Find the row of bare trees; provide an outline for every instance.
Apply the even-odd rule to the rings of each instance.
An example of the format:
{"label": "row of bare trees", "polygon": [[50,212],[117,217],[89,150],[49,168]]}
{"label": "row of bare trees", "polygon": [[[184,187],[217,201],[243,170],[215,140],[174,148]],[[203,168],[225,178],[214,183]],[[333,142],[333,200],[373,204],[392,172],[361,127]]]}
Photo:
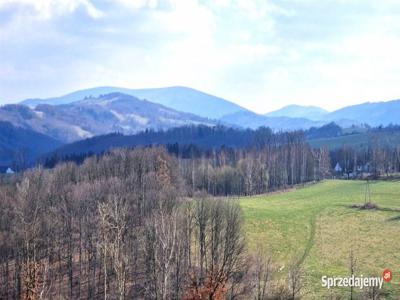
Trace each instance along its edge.
{"label": "row of bare trees", "polygon": [[296,136],[293,132],[294,138],[282,144],[269,144],[261,149],[222,149],[213,151],[207,156],[203,156],[198,158],[184,159],[179,160],[182,175],[191,191],[203,190],[212,195],[249,195],[258,194],[312,181],[322,180],[331,174],[331,165],[328,148],[313,149],[304,141],[302,135]]}
{"label": "row of bare trees", "polygon": [[[307,143],[304,132],[300,131],[286,132],[273,132],[268,128],[260,128],[256,130],[241,130],[222,127],[190,126],[157,132],[147,131],[131,137],[119,137],[128,145],[133,147],[139,143],[151,145],[164,143],[169,153],[178,158],[181,174],[191,195],[200,190],[205,191],[211,195],[225,196],[230,195],[249,195],[262,193],[312,181],[317,181],[329,176],[331,169],[330,154],[326,146],[315,150]],[[82,145],[78,144],[69,149],[70,156],[57,153],[44,159],[43,165],[51,167],[59,161],[66,160],[74,161],[80,164],[88,153],[86,148],[81,148],[84,144],[91,150],[88,140]],[[95,144],[106,151],[112,144],[106,143],[107,137],[96,138]],[[105,145],[100,146],[102,140]]]}
{"label": "row of bare trees", "polygon": [[364,174],[371,175],[376,178],[383,176],[389,176],[400,172],[400,146],[396,145],[383,145],[378,142],[380,141],[374,141],[369,145],[360,147],[345,145],[341,148],[331,151],[332,164],[338,163],[343,167],[343,172],[349,176],[350,174],[360,176]]}

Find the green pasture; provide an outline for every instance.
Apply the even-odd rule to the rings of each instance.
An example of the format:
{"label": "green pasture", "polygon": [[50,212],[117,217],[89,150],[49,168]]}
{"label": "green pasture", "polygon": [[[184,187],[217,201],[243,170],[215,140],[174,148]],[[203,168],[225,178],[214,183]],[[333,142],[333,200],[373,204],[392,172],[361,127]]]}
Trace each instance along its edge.
{"label": "green pasture", "polygon": [[339,288],[328,290],[321,286],[321,276],[350,276],[349,265],[351,250],[356,260],[356,275],[367,276],[371,275],[380,276],[385,268],[391,269],[394,277],[392,283],[384,284],[384,290],[387,299],[400,299],[400,181],[375,181],[370,183],[372,202],[378,205],[378,209],[366,210],[350,207],[354,204],[363,204],[365,192],[365,181],[328,180],[317,184],[282,192],[258,196],[240,198],[240,204],[243,209],[245,218],[245,226],[250,252],[258,253],[260,248],[264,256],[271,256],[278,270],[278,276],[285,273],[291,264],[300,265],[303,272],[305,287],[303,291],[305,299],[321,299],[339,296],[348,297],[349,289]]}

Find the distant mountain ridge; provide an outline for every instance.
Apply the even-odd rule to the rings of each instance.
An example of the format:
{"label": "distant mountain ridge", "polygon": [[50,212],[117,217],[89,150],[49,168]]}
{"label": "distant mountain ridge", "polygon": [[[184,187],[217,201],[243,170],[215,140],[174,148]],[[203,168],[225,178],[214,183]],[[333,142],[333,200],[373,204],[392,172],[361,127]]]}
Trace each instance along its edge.
{"label": "distant mountain ridge", "polygon": [[324,123],[313,121],[303,118],[275,117],[270,117],[257,114],[222,98],[210,95],[197,90],[185,87],[172,87],[148,89],[131,89],[112,87],[101,87],[78,91],[61,97],[45,99],[28,99],[20,103],[32,107],[40,106],[42,104],[63,105],[76,103],[95,97],[103,96],[110,93],[121,93],[154,102],[182,112],[186,112],[211,119],[215,119],[227,124],[230,124],[245,128],[250,128],[255,129],[261,126],[270,127],[276,130],[285,130],[306,129],[312,126],[318,126]]}
{"label": "distant mountain ridge", "polygon": [[96,97],[88,97],[85,99],[67,104],[52,105],[46,104],[37,104],[34,109],[24,105],[7,105],[0,108],[0,119],[5,120],[17,126],[24,128],[31,129],[63,142],[70,142],[94,136],[116,132],[127,134],[133,134],[146,129],[166,129],[186,125],[192,125],[201,124],[210,126],[218,124],[217,122],[191,114],[177,111],[162,105],[139,99],[133,96],[119,93],[112,93]]}
{"label": "distant mountain ridge", "polygon": [[203,117],[214,119],[218,119],[225,115],[241,111],[247,111],[246,109],[225,99],[202,92],[191,88],[175,86],[175,87],[140,89],[133,89],[114,87],[97,87],[78,91],[59,97],[44,99],[26,99],[20,103],[32,107],[41,104],[49,104],[53,105],[70,104],[81,100],[88,97],[98,97],[102,95],[113,93],[121,93],[133,96],[140,99],[145,99],[149,101],[163,105],[178,111],[190,113]]}
{"label": "distant mountain ridge", "polygon": [[400,100],[390,100],[392,101],[380,102],[369,102],[356,105],[348,106],[330,113],[326,115],[326,119],[330,121],[341,119],[353,120],[373,126],[385,125],[394,124],[400,124]]}
{"label": "distant mountain ridge", "polygon": [[318,107],[308,106],[290,105],[278,110],[266,114],[266,116],[272,117],[273,116],[284,116],[292,118],[299,118],[303,117],[310,120],[321,121],[326,123],[335,122],[342,127],[349,127],[353,125],[367,124],[371,126],[377,126],[381,125],[386,126],[390,124],[400,124],[400,100],[390,100],[392,101],[372,102],[368,102],[356,105],[347,106],[332,112],[328,112]]}
{"label": "distant mountain ridge", "polygon": [[319,107],[313,106],[290,105],[269,113],[262,115],[253,112],[222,98],[211,95],[191,88],[177,86],[173,87],[146,89],[132,89],[113,87],[100,87],[82,90],[60,97],[45,99],[29,99],[20,103],[34,107],[41,104],[62,105],[72,104],[81,101],[86,98],[93,98],[116,92],[121,93],[163,105],[168,108],[181,112],[188,113],[201,117],[216,120],[244,128],[256,128],[262,126],[268,126],[275,130],[285,130],[306,129],[321,126],[330,122],[334,122],[343,127],[359,126],[365,123],[373,126],[393,124],[400,124],[400,100],[386,102],[366,103],[347,107],[331,112],[325,110]]}
{"label": "distant mountain ridge", "polygon": [[[265,115],[258,114],[224,99],[185,87],[175,87],[152,89],[129,89],[113,87],[100,87],[78,91],[61,97],[45,99],[28,99],[18,104],[0,105],[0,164],[10,164],[18,157],[27,156],[27,161],[31,162],[40,155],[53,150],[61,145],[79,141],[78,148],[84,147],[97,140],[96,137],[111,134],[110,137],[99,139],[107,144],[124,145],[127,140],[129,146],[141,141],[128,139],[121,135],[132,135],[149,130],[162,131],[178,127],[199,125],[209,127],[224,126],[239,129],[268,127],[275,131],[309,130],[307,138],[332,139],[331,135],[339,134],[340,128],[369,128],[363,124],[374,126],[396,124],[400,124],[400,99],[386,102],[366,103],[345,107],[330,113],[318,107],[291,105]],[[220,142],[215,135],[213,140],[217,146]],[[98,147],[104,146],[102,141]],[[89,138],[89,143],[84,141]]]}
{"label": "distant mountain ridge", "polygon": [[247,111],[243,112],[239,112],[224,116],[220,120],[226,123],[231,124],[235,124],[244,128],[256,129],[263,126],[265,127],[269,127],[275,130],[292,130],[307,129],[311,127],[316,127],[324,125],[326,123],[319,121],[313,121],[308,119],[302,118],[278,117],[266,116]]}
{"label": "distant mountain ridge", "polygon": [[173,87],[146,89],[132,89],[113,87],[98,87],[74,92],[61,97],[45,99],[28,99],[20,103],[31,107],[35,107],[42,104],[60,105],[71,104],[82,101],[82,99],[102,96],[111,93],[121,93],[154,102],[179,111],[191,113],[199,116],[218,120],[225,123],[234,125],[245,128],[250,128],[255,129],[261,126],[270,127],[276,130],[285,130],[306,129],[312,126],[318,126],[324,123],[314,121],[301,117],[272,117],[260,115],[224,99],[186,87]]}
{"label": "distant mountain ridge", "polygon": [[294,105],[289,105],[282,108],[265,114],[265,116],[274,117],[283,117],[298,118],[302,118],[311,120],[315,121],[319,121],[323,120],[325,115],[329,113],[328,111],[316,106],[304,106],[298,105],[292,104]]}

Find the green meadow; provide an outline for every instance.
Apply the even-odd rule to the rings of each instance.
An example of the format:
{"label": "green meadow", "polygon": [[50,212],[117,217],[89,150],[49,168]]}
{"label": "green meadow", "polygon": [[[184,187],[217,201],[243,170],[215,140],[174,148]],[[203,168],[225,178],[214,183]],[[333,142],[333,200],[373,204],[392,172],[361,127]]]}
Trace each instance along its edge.
{"label": "green meadow", "polygon": [[400,132],[387,132],[384,131],[380,132],[376,132],[368,133],[368,132],[343,135],[336,137],[323,138],[317,139],[313,139],[308,141],[312,147],[317,148],[321,147],[326,146],[330,149],[336,149],[341,148],[345,145],[355,147],[365,147],[372,144],[376,143],[378,140],[381,145],[395,145],[400,143]]}
{"label": "green meadow", "polygon": [[362,210],[351,206],[355,204],[364,204],[366,181],[327,180],[319,183],[282,192],[258,196],[240,198],[240,204],[244,210],[246,232],[250,251],[257,254],[260,248],[263,255],[272,258],[278,270],[276,275],[285,274],[291,264],[299,265],[302,269],[304,286],[303,299],[320,299],[340,296],[346,299],[349,295],[350,288],[336,288],[328,290],[320,285],[322,275],[333,276],[350,276],[350,255],[352,251],[356,262],[356,275],[371,276],[380,276],[385,268],[391,269],[393,273],[392,283],[384,283],[385,299],[400,299],[400,181],[374,181],[370,183],[371,201],[378,205],[378,209]]}

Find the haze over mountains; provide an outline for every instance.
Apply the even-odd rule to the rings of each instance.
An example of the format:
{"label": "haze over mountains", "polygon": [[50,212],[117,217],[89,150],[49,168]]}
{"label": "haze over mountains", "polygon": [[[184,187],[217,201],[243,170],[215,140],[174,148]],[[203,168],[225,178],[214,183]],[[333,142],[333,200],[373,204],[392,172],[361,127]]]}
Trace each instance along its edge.
{"label": "haze over mountains", "polygon": [[[333,112],[329,112],[319,107],[309,106],[291,105],[266,114],[258,114],[225,99],[186,87],[173,87],[150,89],[130,89],[114,87],[99,87],[74,92],[64,96],[46,99],[28,99],[18,104],[11,104],[0,107],[0,158],[3,162],[10,161],[1,157],[12,157],[13,150],[26,148],[31,156],[37,156],[46,151],[51,151],[62,144],[73,142],[92,137],[116,132],[129,135],[148,129],[161,130],[188,125],[199,125],[214,126],[218,124],[235,127],[255,129],[262,126],[277,130],[293,130],[320,127],[333,121],[343,128],[365,124],[375,126],[392,124],[400,124],[400,101],[368,103],[346,107]],[[29,147],[28,136],[32,136],[43,142],[45,147],[35,146],[35,151]],[[16,141],[19,137],[23,142]]]}
{"label": "haze over mountains", "polygon": [[385,125],[392,123],[400,123],[400,118],[397,114],[400,110],[400,100],[395,100],[386,102],[366,103],[342,108],[333,112],[329,112],[319,107],[312,106],[290,105],[263,115],[255,113],[232,102],[191,88],[175,86],[162,88],[140,89],[131,89],[115,87],[99,87],[77,91],[63,96],[45,99],[28,99],[20,103],[32,107],[42,104],[60,105],[78,102],[85,98],[96,97],[111,93],[119,93],[133,96],[139,99],[145,99],[151,102],[163,105],[180,112],[190,113],[205,118],[218,120],[242,127],[256,128],[260,126],[268,126],[277,130],[305,129],[314,126],[319,126],[333,121],[344,127],[366,123],[372,126]]}
{"label": "haze over mountains", "polygon": [[212,120],[216,120],[236,126],[255,129],[261,126],[265,126],[270,127],[276,130],[284,130],[305,129],[314,126],[319,126],[323,123],[295,117],[270,117],[255,113],[227,100],[193,89],[185,87],[172,87],[149,89],[129,89],[114,87],[100,87],[74,92],[60,97],[45,99],[28,99],[20,103],[33,108],[42,104],[49,104],[57,106],[76,103],[85,98],[98,97],[110,93],[119,93],[136,97],[140,99],[146,99],[154,103],[160,104],[178,111],[189,113]]}

